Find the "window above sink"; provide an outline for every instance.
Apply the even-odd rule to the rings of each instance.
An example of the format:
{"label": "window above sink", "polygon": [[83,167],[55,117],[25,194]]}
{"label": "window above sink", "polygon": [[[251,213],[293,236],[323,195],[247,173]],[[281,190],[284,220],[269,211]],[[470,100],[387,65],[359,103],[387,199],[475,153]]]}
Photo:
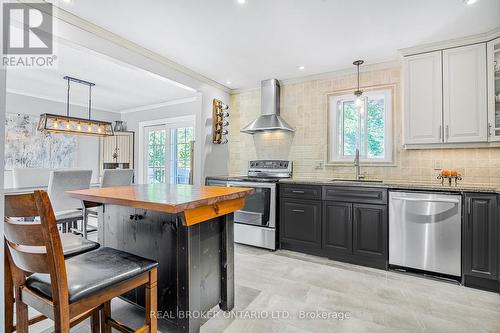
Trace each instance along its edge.
{"label": "window above sink", "polygon": [[357,101],[353,93],[332,94],[329,98],[329,119],[328,126],[329,132],[328,163],[350,163],[354,160],[356,148],[360,150],[360,161],[370,163],[392,163],[392,120],[393,86],[385,86],[387,87],[368,88],[364,90],[361,100]]}

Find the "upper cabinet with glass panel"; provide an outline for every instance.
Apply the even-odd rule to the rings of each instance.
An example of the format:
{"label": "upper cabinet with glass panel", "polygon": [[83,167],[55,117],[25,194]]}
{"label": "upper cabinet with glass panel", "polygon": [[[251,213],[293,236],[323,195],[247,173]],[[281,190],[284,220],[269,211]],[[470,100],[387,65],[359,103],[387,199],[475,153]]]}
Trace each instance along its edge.
{"label": "upper cabinet with glass panel", "polygon": [[383,89],[368,91],[364,92],[361,99],[357,100],[353,94],[345,95],[332,95],[330,99],[329,122],[329,163],[344,162],[351,162],[354,158],[356,149],[359,149],[361,160],[372,162],[392,162],[392,135],[391,131],[392,101],[392,87]]}
{"label": "upper cabinet with glass panel", "polygon": [[493,141],[500,141],[500,37],[487,44],[488,72],[488,93],[489,129],[490,139]]}

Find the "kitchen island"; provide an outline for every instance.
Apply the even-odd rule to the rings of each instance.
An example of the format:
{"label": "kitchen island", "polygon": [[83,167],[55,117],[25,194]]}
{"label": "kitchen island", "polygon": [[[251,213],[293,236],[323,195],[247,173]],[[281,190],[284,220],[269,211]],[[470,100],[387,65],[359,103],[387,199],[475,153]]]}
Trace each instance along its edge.
{"label": "kitchen island", "polygon": [[[198,332],[205,313],[217,305],[224,311],[230,311],[234,306],[234,250],[233,233],[234,227],[233,212],[243,207],[245,199],[254,189],[158,184],[89,189],[66,192],[71,196],[82,200],[86,208],[98,207],[98,241],[103,246],[115,248],[158,261],[158,313],[154,314],[160,319],[166,319],[178,326],[178,332]],[[144,305],[144,290],[137,289],[124,295],[127,300],[140,305]]]}

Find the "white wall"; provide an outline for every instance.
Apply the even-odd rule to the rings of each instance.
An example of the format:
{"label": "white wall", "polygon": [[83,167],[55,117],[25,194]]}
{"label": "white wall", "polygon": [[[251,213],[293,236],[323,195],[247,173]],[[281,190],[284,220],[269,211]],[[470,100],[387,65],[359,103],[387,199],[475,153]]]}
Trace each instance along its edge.
{"label": "white wall", "polygon": [[62,42],[74,43],[94,51],[153,73],[178,82],[194,89],[199,93],[200,118],[197,122],[197,132],[201,135],[200,144],[203,143],[196,154],[200,154],[199,161],[200,170],[199,174],[193,176],[200,181],[204,181],[204,177],[208,175],[223,175],[228,173],[229,152],[228,145],[213,145],[211,141],[212,131],[212,99],[217,98],[229,105],[230,101],[228,90],[215,86],[184,72],[169,60],[159,55],[132,43],[73,16],[59,9],[56,13],[61,19],[57,19],[57,35]]}
{"label": "white wall", "polygon": [[[37,116],[43,113],[62,114],[66,114],[66,104],[64,103],[12,93],[7,93],[6,100],[6,112],[11,113],[27,114]],[[75,167],[85,169],[93,169],[92,182],[99,182],[99,138],[88,136],[77,136],[77,159]],[[120,120],[120,114],[106,111],[92,110],[92,118],[98,120],[111,121]],[[88,117],[88,110],[84,107],[72,105],[70,109],[70,115],[84,118]],[[9,179],[8,172],[6,172],[6,179]],[[8,73],[7,75],[7,88],[8,86]]]}

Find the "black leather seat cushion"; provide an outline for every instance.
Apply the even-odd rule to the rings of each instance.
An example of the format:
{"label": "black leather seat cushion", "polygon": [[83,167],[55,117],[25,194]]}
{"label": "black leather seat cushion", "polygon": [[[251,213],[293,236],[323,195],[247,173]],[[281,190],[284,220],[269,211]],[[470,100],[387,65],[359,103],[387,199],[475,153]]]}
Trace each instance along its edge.
{"label": "black leather seat cushion", "polygon": [[83,253],[91,251],[100,247],[99,243],[88,240],[83,237],[70,233],[61,233],[60,237],[63,249],[64,257],[67,258]]}
{"label": "black leather seat cushion", "polygon": [[[139,275],[157,266],[157,262],[150,260],[125,252],[110,248],[104,247],[96,250],[78,255],[65,260],[68,283],[69,298],[69,302],[72,303],[90,296],[95,293]],[[30,276],[26,279],[26,286],[34,291],[39,293],[49,298],[52,298],[51,292],[50,275],[37,273]]]}

